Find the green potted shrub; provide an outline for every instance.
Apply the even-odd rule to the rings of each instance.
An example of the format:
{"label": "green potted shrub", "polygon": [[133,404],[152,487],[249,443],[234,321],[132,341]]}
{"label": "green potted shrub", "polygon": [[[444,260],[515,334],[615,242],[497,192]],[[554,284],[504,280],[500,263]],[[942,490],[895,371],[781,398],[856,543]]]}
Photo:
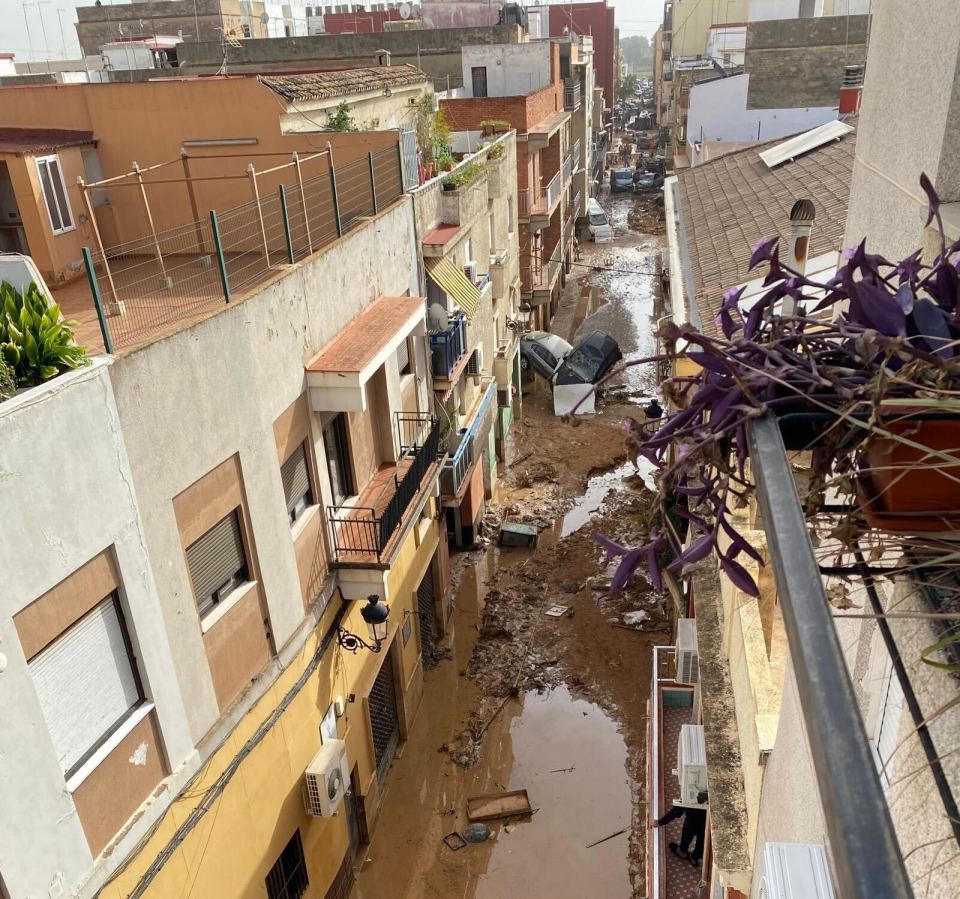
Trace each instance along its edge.
{"label": "green potted shrub", "polygon": [[85,349],[75,343],[72,327],[75,323],[64,319],[58,305],[51,303],[46,295],[33,283],[22,291],[3,281],[0,285],[0,355],[12,371],[17,388],[34,386],[55,377],[62,372],[87,365],[89,360]]}

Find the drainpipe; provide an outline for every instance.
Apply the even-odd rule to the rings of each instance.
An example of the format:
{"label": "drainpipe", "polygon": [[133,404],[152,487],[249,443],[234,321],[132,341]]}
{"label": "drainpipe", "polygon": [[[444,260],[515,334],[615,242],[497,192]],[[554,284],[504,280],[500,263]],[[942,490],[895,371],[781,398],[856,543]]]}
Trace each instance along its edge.
{"label": "drainpipe", "polygon": [[[791,230],[785,264],[801,276],[805,274],[811,232],[815,216],[815,208],[813,202],[808,199],[798,199],[794,204],[790,212]],[[782,302],[781,316],[793,316],[796,311],[796,301],[791,297],[785,297]]]}

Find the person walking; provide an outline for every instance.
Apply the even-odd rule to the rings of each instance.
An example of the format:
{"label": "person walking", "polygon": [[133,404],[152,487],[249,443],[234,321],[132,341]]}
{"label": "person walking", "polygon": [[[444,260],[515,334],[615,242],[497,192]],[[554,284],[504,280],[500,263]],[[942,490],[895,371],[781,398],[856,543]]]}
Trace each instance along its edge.
{"label": "person walking", "polygon": [[[703,855],[707,808],[687,807],[676,805],[662,817],[653,822],[652,827],[662,827],[679,818],[684,819],[679,843],[671,842],[667,845],[671,852],[679,858],[690,861],[693,866],[697,867],[701,864]],[[703,796],[702,802],[706,803],[706,794],[701,793],[698,799]]]}

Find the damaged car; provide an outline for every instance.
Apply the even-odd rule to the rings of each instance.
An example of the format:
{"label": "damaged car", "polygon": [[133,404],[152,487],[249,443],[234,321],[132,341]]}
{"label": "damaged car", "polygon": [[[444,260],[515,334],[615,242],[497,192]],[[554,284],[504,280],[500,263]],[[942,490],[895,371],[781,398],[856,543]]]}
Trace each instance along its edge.
{"label": "damaged car", "polygon": [[[524,371],[532,371],[544,378],[550,385],[553,393],[555,414],[564,415],[583,400],[580,411],[590,414],[594,411],[593,385],[602,379],[623,357],[616,339],[597,329],[574,346],[556,335],[541,331],[535,331],[523,336],[520,345],[520,364]],[[586,393],[591,394],[584,400]]]}

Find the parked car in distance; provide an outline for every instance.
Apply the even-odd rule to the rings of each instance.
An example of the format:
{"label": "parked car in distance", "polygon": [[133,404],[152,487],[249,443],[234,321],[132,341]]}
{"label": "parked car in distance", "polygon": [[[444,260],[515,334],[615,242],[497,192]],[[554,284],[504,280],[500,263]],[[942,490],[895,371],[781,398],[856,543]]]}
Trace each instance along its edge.
{"label": "parked car in distance", "polygon": [[633,172],[629,169],[613,169],[610,174],[610,188],[612,193],[632,191],[633,186]]}
{"label": "parked car in distance", "polygon": [[655,172],[646,171],[637,173],[634,180],[634,192],[641,193],[652,192],[663,189],[664,180],[663,176]]}
{"label": "parked car in distance", "polygon": [[599,203],[595,198],[590,198],[587,203],[587,229],[590,239],[596,242],[606,242],[614,239],[614,232],[609,223],[605,212]]}
{"label": "parked car in distance", "polygon": [[531,369],[553,385],[592,384],[604,377],[616,363],[622,359],[622,353],[615,339],[604,332],[596,330],[574,346],[556,335],[541,331],[534,331],[522,336],[520,344],[520,357],[521,367],[525,372]]}

